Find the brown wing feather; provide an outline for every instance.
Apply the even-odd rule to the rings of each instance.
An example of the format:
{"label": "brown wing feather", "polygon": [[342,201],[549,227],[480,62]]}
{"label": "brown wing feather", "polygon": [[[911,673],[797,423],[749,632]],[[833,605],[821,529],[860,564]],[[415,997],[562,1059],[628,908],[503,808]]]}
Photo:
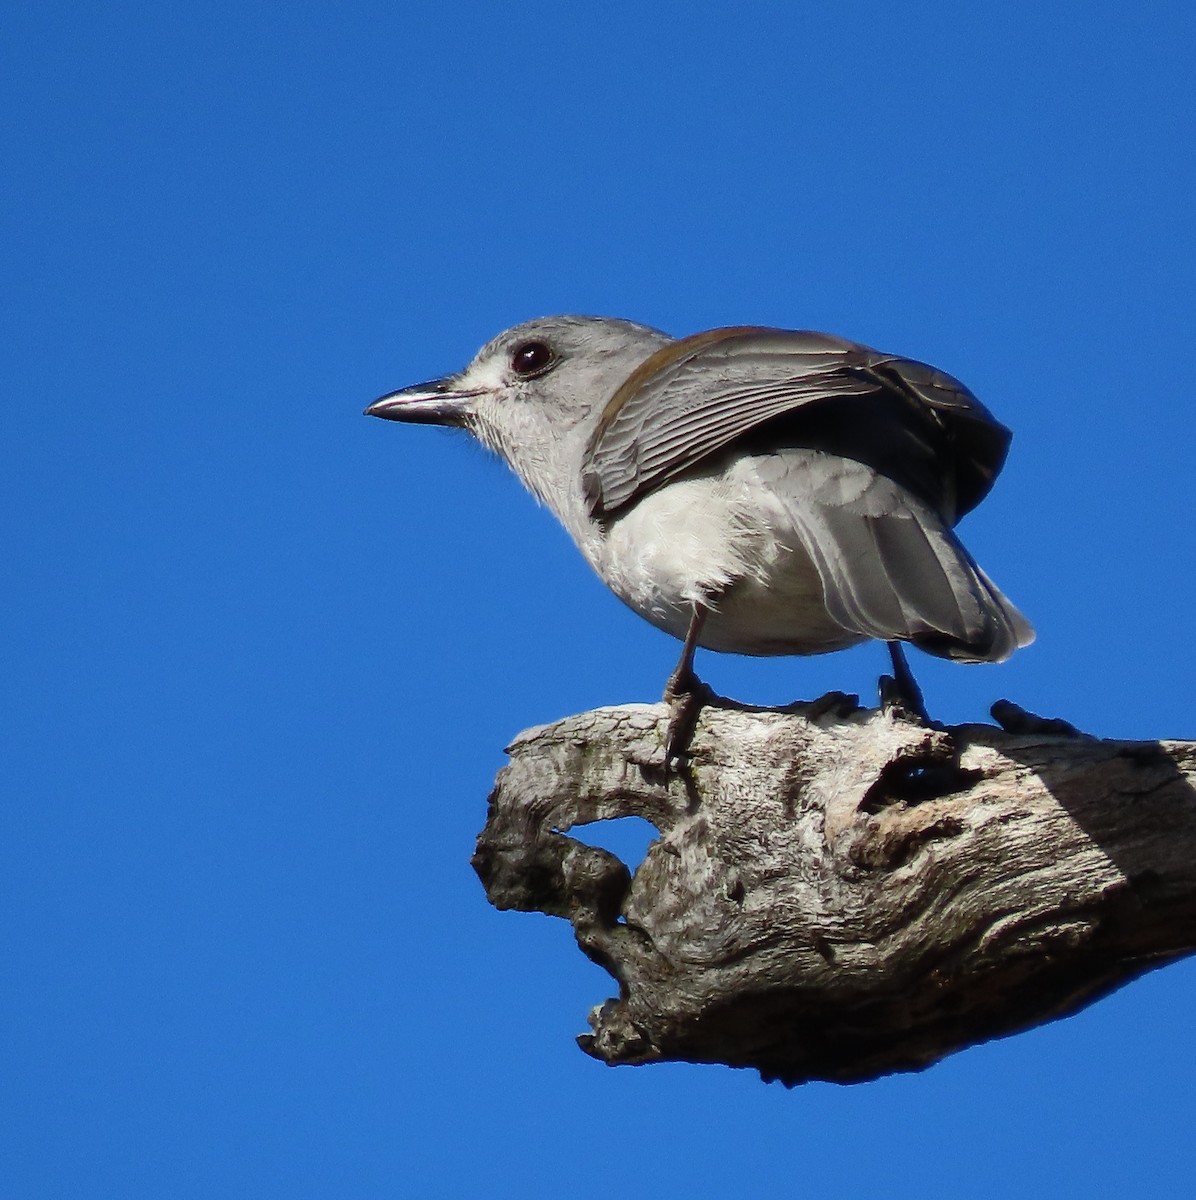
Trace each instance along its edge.
{"label": "brown wing feather", "polygon": [[587,498],[596,516],[611,515],[737,439],[805,446],[859,459],[924,496],[953,522],[985,496],[1004,459],[1010,435],[959,381],[927,365],[883,354],[823,333],[734,326],[671,342],[641,364],[610,398],[588,447],[583,473]]}

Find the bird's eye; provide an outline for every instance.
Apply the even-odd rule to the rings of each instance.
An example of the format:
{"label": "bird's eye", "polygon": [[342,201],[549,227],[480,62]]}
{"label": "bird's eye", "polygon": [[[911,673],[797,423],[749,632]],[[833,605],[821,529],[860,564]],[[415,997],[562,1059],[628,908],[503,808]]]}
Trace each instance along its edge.
{"label": "bird's eye", "polygon": [[523,378],[530,378],[546,372],[556,361],[552,350],[546,343],[539,341],[529,341],[518,346],[513,352],[511,358],[511,367],[515,374]]}

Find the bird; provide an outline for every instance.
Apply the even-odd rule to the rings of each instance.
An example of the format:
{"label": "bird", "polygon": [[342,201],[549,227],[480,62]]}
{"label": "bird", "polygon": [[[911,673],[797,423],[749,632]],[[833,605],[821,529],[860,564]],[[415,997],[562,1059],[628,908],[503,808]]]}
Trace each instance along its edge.
{"label": "bird", "polygon": [[966,662],[1002,661],[1034,639],[1032,626],[983,571],[955,533],[955,524],[987,495],[1006,458],[1012,435],[959,380],[932,366],[825,333],[748,325],[724,327],[677,338],[637,322],[606,317],[554,316],[523,322],[495,336],[460,372],[388,393],[366,407],[365,414],[399,422],[459,427],[506,461],[529,491],[555,514],[600,579],[636,613],[682,642],[682,655],[665,688],[665,699],[678,705],[666,737],[666,763],[682,752],[703,693],[692,663],[697,648],[755,656],[822,654],[874,639],[888,644],[894,675],[882,678],[882,692],[920,720],[930,720],[901,645],[907,642],[934,656]]}

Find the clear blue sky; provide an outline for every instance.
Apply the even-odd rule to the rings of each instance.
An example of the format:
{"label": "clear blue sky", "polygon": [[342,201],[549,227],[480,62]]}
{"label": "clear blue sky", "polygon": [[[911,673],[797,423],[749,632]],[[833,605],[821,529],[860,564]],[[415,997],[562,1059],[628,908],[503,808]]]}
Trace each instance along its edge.
{"label": "clear blue sky", "polygon": [[[562,310],[626,316],[679,333],[744,321],[824,329],[936,363],[962,377],[1017,434],[1007,471],[962,532],[984,566],[1037,624],[1040,641],[1001,668],[915,663],[934,713],[947,721],[982,719],[998,695],[1105,736],[1194,736],[1192,416],[1195,9],[1187,4],[483,4],[10,4],[3,20],[3,547],[0,785],[0,1193],[15,1200],[184,1197],[571,1196],[1108,1197],[1189,1195],[1196,1160],[1192,964],[1158,971],[1070,1021],[964,1053],[918,1076],[789,1091],[719,1067],[607,1068],[584,1057],[571,1040],[612,987],[557,920],[492,912],[467,862],[504,745],[521,728],[601,704],[657,697],[677,647],[620,606],[504,470],[457,436],[363,419],[360,409],[381,392],[461,366],[485,338],[517,320]],[[884,654],[877,646],[815,660],[698,659],[718,689],[760,703],[872,688]]]}

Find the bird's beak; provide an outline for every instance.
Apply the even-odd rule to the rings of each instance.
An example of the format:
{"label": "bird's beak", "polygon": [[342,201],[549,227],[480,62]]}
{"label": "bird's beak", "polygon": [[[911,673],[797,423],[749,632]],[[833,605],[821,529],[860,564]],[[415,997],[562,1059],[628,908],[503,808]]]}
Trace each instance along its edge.
{"label": "bird's beak", "polygon": [[478,389],[466,389],[456,386],[455,376],[418,384],[384,395],[364,410],[364,414],[397,421],[454,426],[462,425],[472,408],[472,400],[481,393]]}

